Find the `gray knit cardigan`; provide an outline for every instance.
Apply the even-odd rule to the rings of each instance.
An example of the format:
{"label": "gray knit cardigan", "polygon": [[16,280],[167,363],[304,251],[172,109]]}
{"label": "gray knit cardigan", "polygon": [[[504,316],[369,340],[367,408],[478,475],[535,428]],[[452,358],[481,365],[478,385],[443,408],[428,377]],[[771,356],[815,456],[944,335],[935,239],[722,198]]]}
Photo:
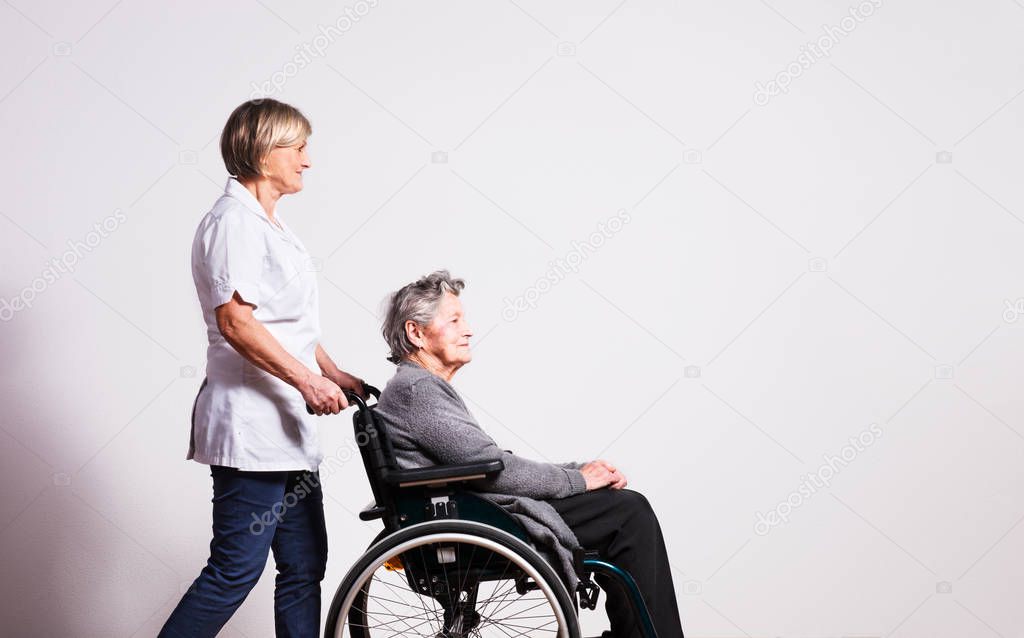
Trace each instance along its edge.
{"label": "gray knit cardigan", "polygon": [[555,509],[544,500],[562,498],[586,492],[586,483],[577,463],[555,464],[530,460],[502,449],[480,427],[452,385],[413,362],[401,361],[393,377],[382,392],[376,411],[383,423],[393,446],[399,467],[404,469],[501,459],[505,469],[494,478],[476,481],[470,486],[481,496],[506,510],[524,527],[538,549],[560,573],[573,590],[578,580],[572,565],[572,550],[580,545],[575,536]]}

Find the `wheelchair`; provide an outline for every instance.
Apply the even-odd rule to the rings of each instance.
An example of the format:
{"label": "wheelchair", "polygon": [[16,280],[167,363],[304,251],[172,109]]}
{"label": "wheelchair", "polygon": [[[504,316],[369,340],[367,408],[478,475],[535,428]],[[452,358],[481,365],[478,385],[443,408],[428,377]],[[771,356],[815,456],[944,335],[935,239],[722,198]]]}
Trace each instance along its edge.
{"label": "wheelchair", "polygon": [[[358,407],[352,418],[355,435],[374,500],[359,516],[362,521],[382,520],[384,528],[351,568],[336,591],[328,615],[324,637],[375,638],[405,636],[440,638],[547,636],[562,638],[580,638],[578,609],[596,609],[599,589],[592,577],[601,574],[625,590],[643,636],[657,637],[647,607],[632,577],[626,571],[601,559],[595,552],[578,551],[573,559],[580,584],[571,595],[561,577],[534,547],[524,529],[504,510],[470,491],[470,482],[494,476],[504,468],[501,460],[400,470],[383,423],[374,417],[375,402],[369,405],[361,398],[347,392],[350,403]],[[381,392],[366,385],[367,395],[377,399]]]}

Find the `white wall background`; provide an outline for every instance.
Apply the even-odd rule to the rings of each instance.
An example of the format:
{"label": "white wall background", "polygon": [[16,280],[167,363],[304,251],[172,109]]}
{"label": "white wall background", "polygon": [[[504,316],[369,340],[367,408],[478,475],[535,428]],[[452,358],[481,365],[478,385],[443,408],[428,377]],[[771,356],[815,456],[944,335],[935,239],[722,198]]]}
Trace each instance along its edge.
{"label": "white wall background", "polygon": [[[456,379],[482,422],[505,446],[541,459],[614,459],[655,503],[667,534],[687,636],[1024,636],[1021,575],[1024,571],[1024,395],[1018,389],[1024,347],[1023,255],[1024,5],[1010,0],[970,2],[888,0],[852,28],[846,1],[651,2],[642,0],[329,3],[240,0],[207,3],[8,1],[0,5],[0,137],[4,140],[0,289],[4,356],[0,520],[0,627],[11,636],[152,636],[208,556],[210,479],[206,468],[184,461],[191,403],[203,374],[205,338],[187,262],[194,226],[222,190],[225,175],[216,140],[227,114],[264,81],[285,80],[269,94],[301,107],[315,124],[305,190],[278,208],[319,260],[325,346],[343,365],[381,385],[391,375],[375,314],[384,293],[430,270],[445,266],[469,281],[465,301],[477,331],[476,360]],[[369,497],[345,416],[323,419],[323,449],[337,461],[326,481],[331,550],[324,602],[377,528],[353,518]],[[788,522],[759,535],[756,515],[773,509],[873,423],[883,433],[789,513]],[[539,297],[530,288],[621,208],[632,220]],[[223,636],[272,636],[272,565]],[[302,69],[287,64],[339,17],[344,28]],[[844,29],[827,58],[797,58],[827,25]],[[757,105],[754,91],[794,63],[789,91]],[[42,278],[71,242],[96,243],[78,251],[73,271]],[[509,321],[504,302],[529,293],[536,305]],[[115,230],[89,236],[106,218]],[[369,12],[347,23],[345,9]]]}

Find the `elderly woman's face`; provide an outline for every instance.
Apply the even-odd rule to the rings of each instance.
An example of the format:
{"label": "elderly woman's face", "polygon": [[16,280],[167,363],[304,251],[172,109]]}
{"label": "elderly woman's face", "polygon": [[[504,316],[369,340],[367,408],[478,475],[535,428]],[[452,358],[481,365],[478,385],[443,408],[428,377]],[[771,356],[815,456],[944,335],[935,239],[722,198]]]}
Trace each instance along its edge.
{"label": "elderly woman's face", "polygon": [[422,340],[421,349],[439,360],[446,366],[462,366],[472,359],[469,340],[473,333],[464,315],[461,301],[456,295],[446,292],[439,304],[437,312],[431,323],[421,329],[420,335]]}
{"label": "elderly woman's face", "polygon": [[279,193],[286,194],[298,193],[303,187],[302,172],[311,166],[306,147],[306,141],[302,140],[299,144],[287,147],[278,147],[272,150],[267,157],[264,168],[264,173]]}

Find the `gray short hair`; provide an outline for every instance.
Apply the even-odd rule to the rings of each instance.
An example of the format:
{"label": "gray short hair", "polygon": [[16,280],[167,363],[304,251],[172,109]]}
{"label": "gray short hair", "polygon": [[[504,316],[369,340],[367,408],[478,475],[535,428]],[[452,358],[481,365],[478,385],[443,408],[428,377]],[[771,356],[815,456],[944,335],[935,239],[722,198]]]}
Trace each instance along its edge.
{"label": "gray short hair", "polygon": [[452,278],[448,270],[439,270],[406,285],[388,297],[385,302],[386,308],[382,329],[383,336],[390,350],[389,361],[396,364],[417,350],[416,346],[410,342],[406,333],[405,326],[408,321],[413,321],[422,326],[429,324],[434,318],[441,300],[446,292],[458,296],[466,284],[462,279]]}

